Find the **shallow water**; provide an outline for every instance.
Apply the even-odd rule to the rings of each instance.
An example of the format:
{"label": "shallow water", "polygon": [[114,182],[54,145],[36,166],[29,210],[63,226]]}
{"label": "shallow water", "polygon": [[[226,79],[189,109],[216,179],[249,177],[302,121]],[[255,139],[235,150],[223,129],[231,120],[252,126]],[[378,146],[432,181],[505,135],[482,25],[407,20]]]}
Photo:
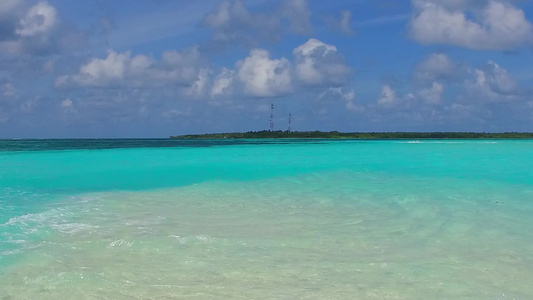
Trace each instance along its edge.
{"label": "shallow water", "polygon": [[0,170],[0,299],[171,299],[175,298],[210,299],[532,299],[533,257],[533,171],[533,140],[468,141],[273,141],[190,141],[185,144],[160,140],[126,142],[122,140],[102,146],[85,141],[72,148],[57,141],[52,148],[32,140],[31,151],[24,151],[24,141],[1,141]]}

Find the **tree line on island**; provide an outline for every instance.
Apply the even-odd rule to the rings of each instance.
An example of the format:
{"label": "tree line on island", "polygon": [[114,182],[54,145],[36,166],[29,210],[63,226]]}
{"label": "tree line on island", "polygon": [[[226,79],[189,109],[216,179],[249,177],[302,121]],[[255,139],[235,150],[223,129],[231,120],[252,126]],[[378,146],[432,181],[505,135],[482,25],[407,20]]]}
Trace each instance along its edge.
{"label": "tree line on island", "polygon": [[318,131],[272,131],[264,130],[262,131],[251,131],[240,133],[226,133],[196,134],[171,136],[170,139],[267,139],[284,138],[303,139],[307,138],[324,139],[533,139],[533,133],[511,132],[500,133],[458,132],[361,132],[347,133],[335,131],[326,132]]}

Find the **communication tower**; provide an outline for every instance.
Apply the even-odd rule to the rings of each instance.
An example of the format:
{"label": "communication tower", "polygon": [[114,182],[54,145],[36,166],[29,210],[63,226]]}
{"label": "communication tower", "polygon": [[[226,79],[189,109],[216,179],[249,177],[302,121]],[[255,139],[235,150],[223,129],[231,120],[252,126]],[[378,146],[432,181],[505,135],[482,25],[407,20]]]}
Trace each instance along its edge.
{"label": "communication tower", "polygon": [[269,131],[274,131],[274,104],[271,104],[271,108],[270,121],[270,126]]}

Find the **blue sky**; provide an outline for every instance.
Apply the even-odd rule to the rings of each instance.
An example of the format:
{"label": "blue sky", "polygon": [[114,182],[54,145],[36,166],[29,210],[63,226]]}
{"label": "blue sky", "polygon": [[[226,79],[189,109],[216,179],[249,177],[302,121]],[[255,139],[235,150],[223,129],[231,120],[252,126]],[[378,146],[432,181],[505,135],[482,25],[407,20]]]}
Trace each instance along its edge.
{"label": "blue sky", "polygon": [[123,0],[3,0],[0,4],[0,138],[135,137],[165,137],[176,134],[260,130],[269,128],[270,104],[275,104],[275,129],[286,130],[289,112],[293,117],[293,130],[384,131],[533,131],[533,104],[532,89],[533,1],[504,0],[371,0],[329,1],[307,0],[243,0],[239,1]]}

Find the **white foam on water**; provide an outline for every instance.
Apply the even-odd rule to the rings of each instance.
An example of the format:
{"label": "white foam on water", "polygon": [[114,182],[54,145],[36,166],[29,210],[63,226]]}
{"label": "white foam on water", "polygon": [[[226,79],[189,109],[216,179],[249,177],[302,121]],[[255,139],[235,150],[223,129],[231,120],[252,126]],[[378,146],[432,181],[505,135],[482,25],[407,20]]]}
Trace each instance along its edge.
{"label": "white foam on water", "polygon": [[80,223],[65,223],[63,224],[51,224],[51,228],[52,228],[62,233],[74,234],[78,234],[79,232],[84,231],[95,230],[99,228],[99,226]]}
{"label": "white foam on water", "polygon": [[134,243],[135,242],[130,242],[123,239],[118,239],[120,240],[111,241],[113,242],[109,243],[108,247],[121,247],[125,246],[126,247],[131,247]]}
{"label": "white foam on water", "polygon": [[6,223],[0,225],[1,226],[8,226],[12,225],[23,226],[27,226],[31,224],[42,224],[49,223],[54,221],[56,222],[66,216],[66,213],[61,209],[54,209],[45,212],[32,214],[27,214],[10,218]]}

